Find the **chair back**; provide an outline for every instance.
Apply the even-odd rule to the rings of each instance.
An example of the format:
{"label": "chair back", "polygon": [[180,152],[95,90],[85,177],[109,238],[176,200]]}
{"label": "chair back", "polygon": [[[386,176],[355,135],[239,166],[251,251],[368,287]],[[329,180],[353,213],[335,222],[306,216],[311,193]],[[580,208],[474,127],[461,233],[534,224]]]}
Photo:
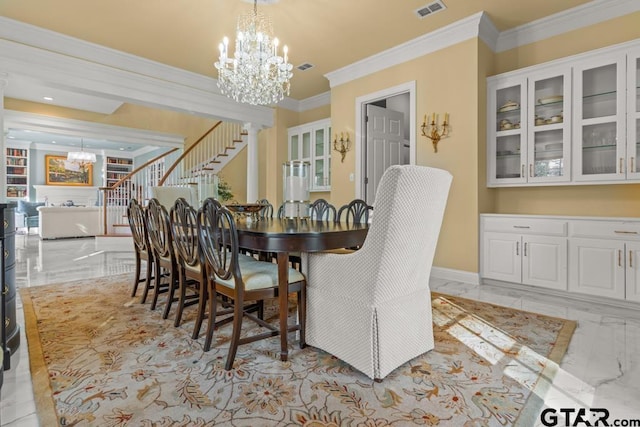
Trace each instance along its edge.
{"label": "chair back", "polygon": [[411,165],[395,165],[388,168],[382,176],[376,195],[375,214],[372,219],[367,236],[358,254],[363,257],[363,262],[370,266],[378,266],[370,273],[378,284],[373,292],[372,299],[384,298],[390,292],[404,294],[420,289],[428,289],[431,268],[445,209],[452,178],[448,171],[427,167]]}
{"label": "chair back", "polygon": [[277,218],[279,219],[283,219],[284,215],[284,203],[280,205],[277,211]]}
{"label": "chair back", "polygon": [[238,262],[239,249],[237,232],[233,215],[228,209],[212,198],[207,198],[204,202],[199,214],[198,227],[198,234],[204,261],[210,273],[224,280],[241,277]]}
{"label": "chair back", "polygon": [[310,215],[312,219],[324,221],[334,221],[337,216],[336,208],[324,199],[318,199],[312,203],[310,207]]}
{"label": "chair back", "polygon": [[151,187],[151,197],[156,199],[169,211],[173,206],[176,200],[183,197],[191,206],[197,206],[199,202],[197,191],[197,187],[190,185],[188,186],[157,186]]}
{"label": "chair back", "polygon": [[147,229],[149,240],[154,251],[158,257],[165,258],[175,259],[169,215],[165,207],[156,199],[152,197],[147,208]]}
{"label": "chair back", "polygon": [[258,204],[264,205],[264,207],[258,212],[258,216],[262,219],[267,218],[272,218],[274,210],[273,207],[270,202],[266,199],[260,199],[255,202]]}
{"label": "chair back", "polygon": [[364,200],[360,199],[353,199],[350,203],[343,206],[339,209],[336,221],[346,222],[350,224],[355,223],[367,223],[369,218],[369,211],[373,209],[373,206],[368,205]]}
{"label": "chair back", "polygon": [[198,213],[183,197],[176,200],[170,212],[170,220],[173,243],[176,251],[177,261],[183,266],[188,265],[194,267],[199,265],[201,260],[201,252],[199,248],[198,229]]}
{"label": "chair back", "polygon": [[150,252],[151,248],[147,231],[147,226],[146,221],[147,221],[145,208],[140,205],[135,198],[131,198],[127,208],[127,216],[131,231],[135,249],[139,252],[146,253]]}

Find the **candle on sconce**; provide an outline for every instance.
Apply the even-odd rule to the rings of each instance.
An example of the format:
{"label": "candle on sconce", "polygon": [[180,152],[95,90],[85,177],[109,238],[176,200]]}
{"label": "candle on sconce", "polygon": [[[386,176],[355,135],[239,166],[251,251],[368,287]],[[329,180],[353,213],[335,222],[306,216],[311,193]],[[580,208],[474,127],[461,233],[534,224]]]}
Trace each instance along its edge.
{"label": "candle on sconce", "polygon": [[432,116],[432,123],[435,123],[436,113],[434,112]]}
{"label": "candle on sconce", "polygon": [[444,122],[447,123],[448,123],[449,119],[449,113],[446,112],[445,115]]}
{"label": "candle on sconce", "polygon": [[424,116],[423,123],[426,123],[427,119],[427,115],[425,114]]}

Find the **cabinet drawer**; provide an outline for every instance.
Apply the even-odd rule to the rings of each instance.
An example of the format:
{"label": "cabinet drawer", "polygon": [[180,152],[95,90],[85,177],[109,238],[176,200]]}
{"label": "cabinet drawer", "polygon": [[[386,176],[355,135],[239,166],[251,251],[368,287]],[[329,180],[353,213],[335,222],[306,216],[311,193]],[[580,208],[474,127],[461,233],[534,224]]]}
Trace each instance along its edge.
{"label": "cabinet drawer", "polygon": [[583,237],[617,239],[632,240],[640,240],[640,222],[614,221],[571,221],[570,234],[573,237]]}
{"label": "cabinet drawer", "polygon": [[567,221],[561,220],[542,219],[530,218],[521,218],[513,217],[511,218],[484,218],[484,224],[483,231],[488,231],[527,234],[537,234],[557,236],[567,236]]}

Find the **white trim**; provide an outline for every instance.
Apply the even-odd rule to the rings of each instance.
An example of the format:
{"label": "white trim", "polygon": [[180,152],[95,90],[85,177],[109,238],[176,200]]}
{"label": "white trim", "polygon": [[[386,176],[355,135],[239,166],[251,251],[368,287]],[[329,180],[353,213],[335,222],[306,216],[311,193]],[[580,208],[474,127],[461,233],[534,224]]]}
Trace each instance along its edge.
{"label": "white trim", "polygon": [[469,272],[465,271],[433,266],[431,270],[431,277],[435,278],[442,279],[449,281],[453,281],[476,285],[480,285],[480,278],[478,273]]}
{"label": "white trim", "polygon": [[532,43],[588,26],[639,11],[640,3],[636,0],[594,0],[590,2],[523,25],[500,33],[494,51],[501,52]]}
{"label": "white trim", "polygon": [[4,123],[5,129],[12,127],[29,130],[41,131],[51,133],[90,138],[105,139],[112,139],[122,142],[158,146],[184,148],[184,137],[180,135],[142,130],[98,123],[22,112],[10,110],[4,110]]}
{"label": "white trim", "polygon": [[355,98],[355,107],[356,127],[354,139],[355,143],[355,192],[356,198],[362,198],[362,173],[364,160],[362,154],[362,148],[365,143],[365,134],[363,130],[363,125],[365,118],[365,105],[372,102],[405,93],[409,93],[410,123],[409,136],[410,134],[410,164],[416,164],[416,81],[411,81],[373,93]]}
{"label": "white trim", "polygon": [[337,70],[324,74],[329,79],[331,88],[382,70],[423,56],[477,36],[479,31],[480,23],[483,18],[484,12],[480,12],[471,16],[429,33],[381,52]]}

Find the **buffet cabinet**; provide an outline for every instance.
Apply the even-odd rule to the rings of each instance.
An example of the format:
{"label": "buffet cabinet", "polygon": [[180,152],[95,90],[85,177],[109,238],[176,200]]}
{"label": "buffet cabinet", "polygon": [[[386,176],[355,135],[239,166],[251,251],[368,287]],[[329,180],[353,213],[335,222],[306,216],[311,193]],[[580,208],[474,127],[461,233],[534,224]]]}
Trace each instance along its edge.
{"label": "buffet cabinet", "polygon": [[492,281],[506,282],[561,291],[578,296],[603,297],[623,301],[640,303],[640,218],[614,218],[484,214],[480,218],[480,274],[483,282]]}
{"label": "buffet cabinet", "polygon": [[2,250],[1,265],[3,273],[1,287],[2,287],[1,302],[2,311],[1,315],[3,320],[0,330],[0,344],[3,354],[3,365],[5,370],[10,369],[10,357],[16,350],[20,343],[20,338],[19,327],[16,321],[16,317],[15,254],[15,230],[14,213],[15,209],[14,204],[0,204],[0,213],[3,218],[3,226],[0,230],[0,247]]}
{"label": "buffet cabinet", "polygon": [[640,152],[640,40],[631,42],[487,78],[487,175],[487,182],[489,187],[510,186],[593,184],[640,182],[640,166],[638,159]]}

